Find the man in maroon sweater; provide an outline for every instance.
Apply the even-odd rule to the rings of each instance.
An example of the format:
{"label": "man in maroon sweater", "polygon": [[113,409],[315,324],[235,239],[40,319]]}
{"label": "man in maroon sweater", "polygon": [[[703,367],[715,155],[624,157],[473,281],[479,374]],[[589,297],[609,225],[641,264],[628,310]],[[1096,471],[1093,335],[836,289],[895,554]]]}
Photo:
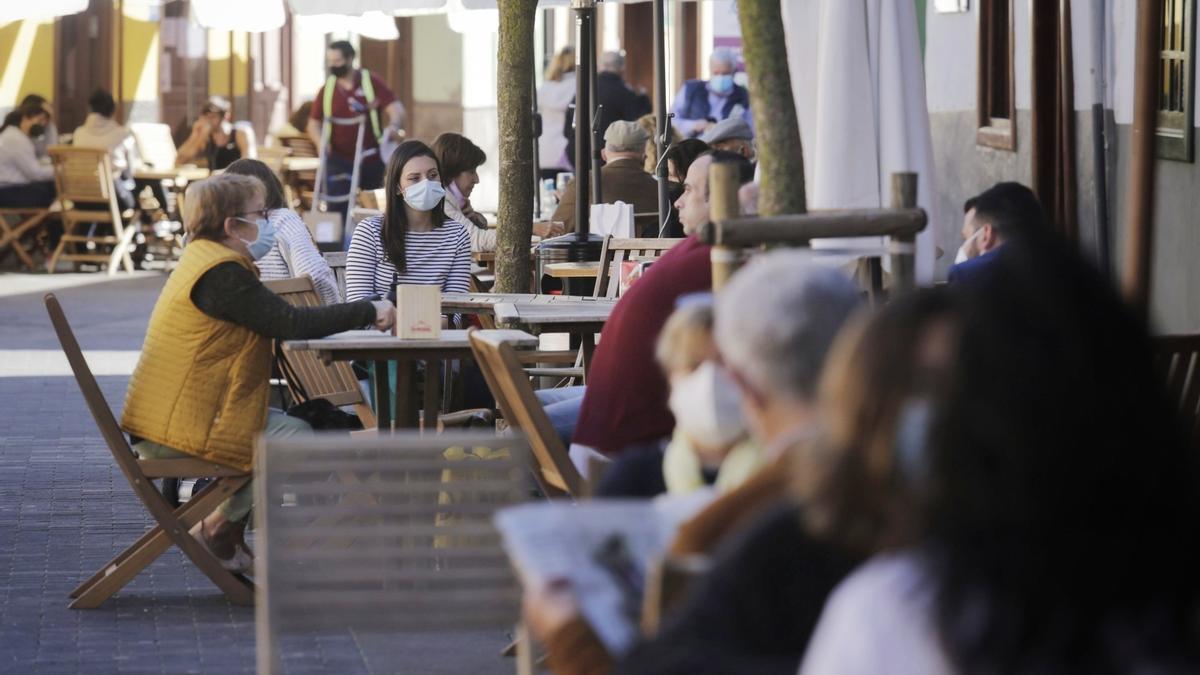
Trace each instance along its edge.
{"label": "man in maroon sweater", "polygon": [[[709,218],[708,168],[713,162],[738,164],[743,182],[753,176],[749,163],[738,154],[724,152],[705,153],[691,164],[685,180],[683,195],[675,204],[687,238],[664,254],[631,289],[623,295],[606,324],[589,371],[589,377],[573,438],[572,457],[579,463],[592,449],[611,459],[626,455],[626,460],[641,460],[605,480],[621,493],[630,496],[662,492],[661,458],[662,446],[674,428],[674,419],[668,407],[668,384],[653,355],[660,331],[682,295],[712,291],[710,247],[700,242],[694,234]],[[639,485],[629,486],[631,476]],[[601,485],[601,493],[612,492]]]}

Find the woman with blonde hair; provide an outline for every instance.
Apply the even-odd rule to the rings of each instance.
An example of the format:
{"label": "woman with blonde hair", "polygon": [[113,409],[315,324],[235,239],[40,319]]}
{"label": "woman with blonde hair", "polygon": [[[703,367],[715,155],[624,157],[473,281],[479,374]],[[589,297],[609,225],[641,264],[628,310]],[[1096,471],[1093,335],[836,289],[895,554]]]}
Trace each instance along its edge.
{"label": "woman with blonde hair", "polygon": [[[287,436],[309,432],[307,423],[268,408],[272,340],[317,338],[372,324],[380,330],[390,330],[395,318],[394,306],[388,301],[366,301],[312,308],[293,307],[261,284],[254,263],[272,249],[276,237],[264,203],[264,187],[257,178],[226,173],[189,186],[184,219],[187,242],[177,268],[172,272],[153,310],[142,351],[127,392],[121,426],[130,436],[134,451],[142,458],[193,456],[249,472],[253,468],[255,439],[261,434]],[[252,491],[249,482],[199,524],[193,533],[227,570],[247,572],[254,560],[244,540],[245,519],[251,507]]]}
{"label": "woman with blonde hair", "polygon": [[567,110],[576,93],[575,54],[573,46],[565,46],[553,57],[547,70],[544,83],[539,89],[537,95],[539,112],[542,118],[542,133],[539,139],[539,163],[542,179],[553,178],[561,171],[571,171],[571,165],[566,156],[567,139],[562,133],[565,123]]}

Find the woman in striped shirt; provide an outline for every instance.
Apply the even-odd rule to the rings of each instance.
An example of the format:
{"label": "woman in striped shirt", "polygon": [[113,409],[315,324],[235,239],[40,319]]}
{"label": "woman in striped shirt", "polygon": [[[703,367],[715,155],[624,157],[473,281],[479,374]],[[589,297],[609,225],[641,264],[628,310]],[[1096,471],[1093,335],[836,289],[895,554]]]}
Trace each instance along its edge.
{"label": "woman in striped shirt", "polygon": [[468,292],[471,260],[469,237],[463,225],[447,217],[439,162],[432,150],[422,142],[413,140],[400,144],[388,163],[385,185],[386,203],[384,215],[366,219],[359,223],[353,234],[347,255],[346,282],[347,300],[388,297],[398,284],[438,286],[443,293]]}
{"label": "woman in striped shirt", "polygon": [[276,243],[264,257],[256,261],[262,280],[284,279],[307,275],[312,279],[315,290],[327,306],[342,303],[335,276],[317,248],[303,220],[286,205],[282,185],[275,173],[263,162],[253,159],[239,159],[228,166],[224,172],[249,176],[259,179],[265,187],[265,205],[268,212],[268,220],[277,232]]}

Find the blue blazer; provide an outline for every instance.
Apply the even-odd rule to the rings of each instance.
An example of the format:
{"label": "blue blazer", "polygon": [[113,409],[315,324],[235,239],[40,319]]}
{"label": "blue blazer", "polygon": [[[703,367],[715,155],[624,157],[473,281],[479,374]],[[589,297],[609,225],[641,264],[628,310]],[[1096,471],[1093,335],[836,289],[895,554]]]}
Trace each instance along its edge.
{"label": "blue blazer", "polygon": [[707,86],[707,82],[703,80],[691,80],[685,83],[684,97],[686,105],[685,119],[705,119],[709,118],[722,119],[727,118],[734,107],[739,104],[748,110],[750,106],[750,100],[748,90],[740,85],[735,84],[734,88],[726,99],[720,115],[713,114],[710,108]]}

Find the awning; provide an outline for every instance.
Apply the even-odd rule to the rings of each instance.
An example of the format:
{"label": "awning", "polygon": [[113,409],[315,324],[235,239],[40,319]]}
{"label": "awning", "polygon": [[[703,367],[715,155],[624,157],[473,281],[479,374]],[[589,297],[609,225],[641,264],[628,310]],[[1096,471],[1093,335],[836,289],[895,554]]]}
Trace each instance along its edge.
{"label": "awning", "polygon": [[34,2],[21,2],[17,0],[8,0],[0,3],[0,24],[21,20],[49,20],[59,16],[69,15],[85,11],[89,4],[88,0],[38,0]]}
{"label": "awning", "polygon": [[250,2],[243,0],[192,0],[190,4],[193,17],[197,24],[207,29],[252,32],[263,32],[277,29],[285,24],[286,18],[283,0],[257,0]]}

